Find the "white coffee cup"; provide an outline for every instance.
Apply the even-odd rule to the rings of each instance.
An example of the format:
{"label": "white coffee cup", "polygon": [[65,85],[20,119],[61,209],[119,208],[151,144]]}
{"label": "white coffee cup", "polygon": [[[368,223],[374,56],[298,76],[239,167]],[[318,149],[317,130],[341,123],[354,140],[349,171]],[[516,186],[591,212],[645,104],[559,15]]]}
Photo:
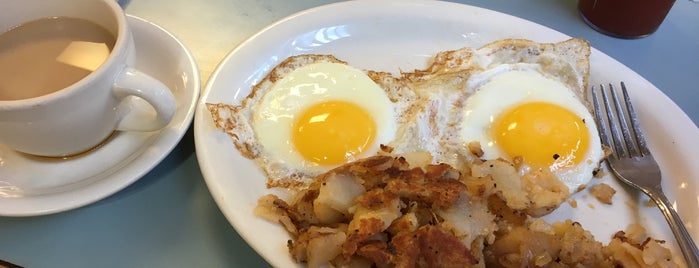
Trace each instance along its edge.
{"label": "white coffee cup", "polygon": [[[67,17],[84,19],[100,25],[114,34],[115,40],[113,49],[102,65],[78,82],[49,94],[31,98],[15,100],[0,100],[0,143],[20,152],[39,156],[62,157],[73,155],[87,151],[103,142],[116,131],[153,131],[161,129],[169,123],[176,109],[175,99],[168,87],[157,80],[133,68],[134,56],[134,44],[132,34],[123,11],[115,0],[0,0],[0,33],[27,22],[50,17]],[[142,112],[135,114],[131,109],[136,103],[144,100],[153,107],[152,111],[144,116]],[[39,79],[36,77],[27,77],[27,79]]]}

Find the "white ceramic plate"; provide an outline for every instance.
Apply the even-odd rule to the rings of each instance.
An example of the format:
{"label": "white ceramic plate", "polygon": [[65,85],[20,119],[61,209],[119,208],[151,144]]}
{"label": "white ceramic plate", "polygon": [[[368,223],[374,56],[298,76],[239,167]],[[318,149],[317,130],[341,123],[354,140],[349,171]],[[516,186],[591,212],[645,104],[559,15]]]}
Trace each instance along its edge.
{"label": "white ceramic plate", "polygon": [[[540,42],[556,42],[566,40],[568,36],[545,27],[519,18],[480,8],[454,3],[426,1],[351,1],[321,7],[304,11],[275,23],[249,39],[234,50],[224,59],[210,80],[199,103],[195,120],[195,139],[198,159],[206,182],[216,202],[229,221],[249,244],[274,267],[287,267],[295,265],[289,256],[285,243],[289,237],[280,226],[255,217],[252,212],[258,198],[271,191],[265,188],[265,178],[252,161],[241,156],[227,135],[215,128],[204,102],[238,104],[249,92],[252,85],[256,83],[273,67],[288,56],[307,53],[325,53],[332,54],[356,67],[393,72],[425,67],[427,62],[436,52],[468,46],[476,47],[501,38],[525,38]],[[699,131],[686,115],[667,97],[646,80],[623,65],[597,50],[593,50],[591,58],[591,84],[623,80],[627,83],[647,134],[651,148],[664,169],[664,184],[669,198],[673,200],[694,237],[699,237],[699,208],[697,203],[699,168],[693,161],[693,153],[699,151],[699,145],[695,141]],[[570,218],[581,223],[594,234],[597,239],[606,243],[615,231],[624,229],[631,221],[643,224],[654,237],[668,240],[674,248],[674,240],[657,208],[643,206],[646,198],[635,191],[623,187],[609,177],[592,183],[606,182],[619,191],[614,197],[612,206],[604,205],[593,199],[584,191],[572,196],[577,202],[577,209],[564,204],[546,219],[555,220]]]}
{"label": "white ceramic plate", "polygon": [[82,156],[66,160],[54,160],[29,156],[15,152],[0,144],[0,216],[28,216],[55,213],[75,208],[95,202],[124,188],[139,179],[159,163],[178,143],[192,122],[195,108],[200,92],[200,77],[194,58],[183,44],[167,31],[152,23],[134,16],[128,16],[128,22],[132,28],[136,51],[136,60],[135,67],[161,81],[171,89],[177,102],[177,109],[171,122],[164,129],[154,132],[142,133],[130,132],[117,134],[108,142],[96,150]]}

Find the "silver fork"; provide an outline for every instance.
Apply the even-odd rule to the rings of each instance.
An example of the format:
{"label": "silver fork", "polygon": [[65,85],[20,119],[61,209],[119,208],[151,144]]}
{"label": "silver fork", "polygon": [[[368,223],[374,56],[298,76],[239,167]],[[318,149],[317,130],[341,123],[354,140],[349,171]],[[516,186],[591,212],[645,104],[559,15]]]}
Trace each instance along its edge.
{"label": "silver fork", "polygon": [[[599,127],[602,143],[612,149],[612,154],[607,158],[607,162],[612,172],[622,181],[640,190],[646,194],[656,203],[668,222],[686,260],[688,267],[699,267],[699,251],[685,227],[679,216],[663,192],[661,185],[661,171],[648,148],[637,117],[630,100],[625,84],[621,81],[621,89],[623,96],[623,104],[619,99],[613,85],[610,83],[607,91],[604,85],[600,85],[601,97],[594,86],[591,88],[596,120]],[[601,107],[599,100],[600,96],[605,107]],[[607,95],[611,94],[611,100]]]}

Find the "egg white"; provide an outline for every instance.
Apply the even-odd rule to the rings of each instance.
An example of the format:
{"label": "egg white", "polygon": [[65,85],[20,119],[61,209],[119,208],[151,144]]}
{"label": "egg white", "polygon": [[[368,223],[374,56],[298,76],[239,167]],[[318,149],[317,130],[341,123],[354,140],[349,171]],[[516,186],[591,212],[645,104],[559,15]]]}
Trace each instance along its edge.
{"label": "egg white", "polygon": [[293,126],[297,118],[305,110],[311,106],[319,103],[333,100],[350,102],[362,108],[374,118],[376,126],[376,135],[372,144],[356,158],[361,158],[373,155],[379,150],[380,144],[385,144],[394,138],[397,127],[396,114],[392,103],[382,88],[360,70],[344,64],[323,62],[306,65],[296,69],[275,82],[274,86],[268,90],[258,104],[253,108],[253,116],[251,122],[256,138],[256,143],[260,148],[260,158],[265,160],[266,169],[270,176],[280,178],[294,174],[304,176],[314,176],[327,171],[335,166],[322,165],[305,159],[295,148],[292,141]]}
{"label": "egg white", "polygon": [[493,159],[500,158],[512,160],[498,145],[494,139],[489,133],[489,129],[494,121],[501,113],[521,104],[529,102],[546,102],[565,107],[583,119],[590,136],[588,149],[583,159],[577,165],[552,170],[559,180],[567,186],[571,193],[577,191],[581,185],[586,185],[593,176],[593,172],[597,169],[602,158],[603,153],[596,126],[588,109],[576,96],[570,89],[556,79],[547,77],[538,70],[538,64],[521,64],[502,65],[475,75],[470,78],[468,82],[470,87],[474,88],[477,92],[466,100],[460,131],[460,139],[465,142],[479,141],[484,152],[483,159]]}

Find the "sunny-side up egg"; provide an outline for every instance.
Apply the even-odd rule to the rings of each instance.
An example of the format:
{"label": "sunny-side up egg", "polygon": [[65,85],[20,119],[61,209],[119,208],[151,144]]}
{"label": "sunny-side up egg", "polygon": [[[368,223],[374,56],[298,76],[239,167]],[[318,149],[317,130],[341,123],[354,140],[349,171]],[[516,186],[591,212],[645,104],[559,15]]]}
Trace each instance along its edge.
{"label": "sunny-side up egg", "polygon": [[265,94],[254,110],[251,123],[258,143],[262,148],[261,156],[272,166],[265,168],[271,177],[285,177],[293,173],[300,176],[314,176],[347,162],[376,154],[381,144],[387,143],[395,137],[397,122],[393,104],[383,90],[362,71],[345,64],[323,62],[306,65],[292,71],[276,82]]}
{"label": "sunny-side up egg", "polygon": [[503,158],[511,161],[515,157],[522,157],[527,168],[547,168],[562,182],[568,187],[571,193],[588,183],[603,156],[597,128],[589,111],[570,89],[557,80],[545,76],[537,70],[535,65],[521,64],[517,65],[503,65],[476,75],[470,79],[469,83],[473,84],[477,91],[466,100],[461,131],[461,139],[465,141],[479,141],[484,152],[483,159]]}

